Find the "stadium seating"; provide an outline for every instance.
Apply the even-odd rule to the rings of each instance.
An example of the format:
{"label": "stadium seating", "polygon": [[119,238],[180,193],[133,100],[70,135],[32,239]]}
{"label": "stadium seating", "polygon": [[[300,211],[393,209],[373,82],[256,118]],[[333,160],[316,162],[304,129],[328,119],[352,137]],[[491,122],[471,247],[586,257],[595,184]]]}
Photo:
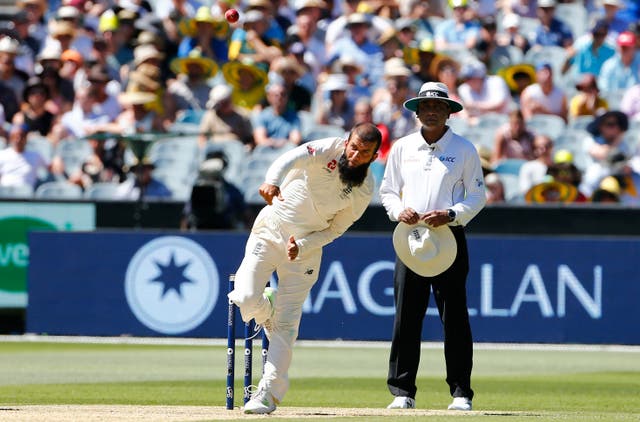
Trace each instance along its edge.
{"label": "stadium seating", "polygon": [[51,142],[45,137],[38,134],[32,131],[27,138],[26,150],[36,151],[48,162],[52,160],[53,154],[53,146]]}
{"label": "stadium seating", "polygon": [[571,29],[574,40],[575,40],[586,33],[589,20],[587,11],[584,5],[580,2],[563,3],[557,2],[555,13],[555,17],[568,25]]}
{"label": "stadium seating", "polygon": [[50,182],[45,182],[36,188],[34,196],[37,198],[62,199],[81,199],[83,195],[82,189],[77,185],[63,181],[52,181]]}
{"label": "stadium seating", "polygon": [[87,188],[84,193],[84,197],[87,199],[96,200],[114,200],[118,199],[118,184],[111,182],[101,182],[99,183],[95,183]]}
{"label": "stadium seating", "polygon": [[31,186],[27,185],[22,185],[20,186],[0,186],[0,198],[19,198],[24,199],[33,197],[34,190]]}
{"label": "stadium seating", "polygon": [[67,139],[59,142],[55,151],[55,155],[59,157],[63,161],[66,173],[69,175],[74,173],[80,169],[82,165],[92,153],[92,149],[90,145],[87,141],[71,139]]}
{"label": "stadium seating", "polygon": [[562,118],[556,115],[546,114],[535,114],[525,122],[528,129],[532,131],[536,134],[543,134],[554,140],[560,136],[566,130],[566,123]]}

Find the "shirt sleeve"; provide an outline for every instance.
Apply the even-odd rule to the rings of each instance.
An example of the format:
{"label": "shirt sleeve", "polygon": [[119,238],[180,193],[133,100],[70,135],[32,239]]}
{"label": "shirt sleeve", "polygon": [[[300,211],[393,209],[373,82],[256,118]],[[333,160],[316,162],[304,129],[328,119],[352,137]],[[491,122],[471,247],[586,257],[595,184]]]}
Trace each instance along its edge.
{"label": "shirt sleeve", "polygon": [[483,174],[480,159],[475,149],[472,145],[467,151],[467,155],[463,171],[462,178],[463,185],[465,189],[465,195],[463,200],[455,204],[451,207],[456,213],[456,218],[455,222],[465,227],[482,209],[486,203],[486,198]]}
{"label": "shirt sleeve", "polygon": [[298,168],[302,168],[315,162],[327,147],[325,142],[322,140],[309,142],[285,152],[272,163],[267,172],[265,178],[265,182],[276,186],[280,186],[291,169]]}
{"label": "shirt sleeve", "polygon": [[401,160],[401,153],[400,144],[396,142],[392,145],[390,153],[388,157],[382,182],[380,188],[380,199],[389,217],[393,221],[397,221],[399,214],[403,211],[404,207],[401,195],[402,188],[404,183],[402,179],[400,168]]}

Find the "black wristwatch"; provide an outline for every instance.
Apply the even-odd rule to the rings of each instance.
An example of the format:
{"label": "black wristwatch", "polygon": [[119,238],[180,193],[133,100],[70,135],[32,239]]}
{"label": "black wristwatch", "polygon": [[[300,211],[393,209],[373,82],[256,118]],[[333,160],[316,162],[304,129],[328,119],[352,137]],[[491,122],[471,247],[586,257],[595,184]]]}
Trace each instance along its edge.
{"label": "black wristwatch", "polygon": [[453,222],[456,218],[456,212],[452,209],[447,209],[448,216],[449,218],[449,222]]}

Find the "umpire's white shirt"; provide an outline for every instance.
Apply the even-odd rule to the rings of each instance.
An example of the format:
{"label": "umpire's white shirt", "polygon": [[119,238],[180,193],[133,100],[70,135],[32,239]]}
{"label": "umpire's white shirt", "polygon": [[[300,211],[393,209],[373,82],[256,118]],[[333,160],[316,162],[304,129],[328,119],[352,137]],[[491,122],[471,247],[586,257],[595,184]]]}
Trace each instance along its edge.
{"label": "umpire's white shirt", "polygon": [[280,224],[284,225],[296,239],[301,254],[322,247],[341,235],[363,214],[373,195],[374,180],[370,171],[362,186],[348,187],[340,179],[338,172],[338,162],[345,151],[345,140],[341,138],[327,138],[306,143],[283,154],[270,166],[265,178],[265,182],[280,187],[284,201],[273,198],[273,206],[269,207],[272,216],[278,219]]}
{"label": "umpire's white shirt", "polygon": [[452,208],[456,213],[456,220],[449,225],[465,225],[484,207],[486,200],[483,175],[481,165],[477,151],[472,143],[448,129],[441,139],[431,145],[427,144],[420,130],[397,140],[392,146],[386,165],[384,176],[380,189],[381,200],[391,220],[397,221],[400,213],[408,207],[421,214],[434,210]]}

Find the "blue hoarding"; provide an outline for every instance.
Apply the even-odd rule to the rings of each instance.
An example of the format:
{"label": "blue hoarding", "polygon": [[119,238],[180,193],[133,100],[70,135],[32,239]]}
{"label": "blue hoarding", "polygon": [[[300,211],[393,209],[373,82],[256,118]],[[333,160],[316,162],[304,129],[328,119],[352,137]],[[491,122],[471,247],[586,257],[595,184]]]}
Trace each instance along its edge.
{"label": "blue hoarding", "polygon": [[[246,235],[231,233],[200,234],[123,232],[97,233],[35,232],[30,234],[30,257],[27,318],[28,332],[67,335],[134,335],[143,336],[226,337],[226,293],[228,275],[236,270],[243,256]],[[470,271],[468,282],[468,300],[474,339],[487,342],[547,342],[640,344],[640,332],[635,328],[637,300],[640,296],[640,276],[634,263],[640,256],[639,239],[532,237],[469,237]],[[323,339],[390,340],[394,312],[392,281],[394,253],[389,235],[365,235],[349,234],[326,247],[318,280],[304,306],[300,339]],[[435,308],[427,312],[423,339],[441,340],[441,330]]]}

